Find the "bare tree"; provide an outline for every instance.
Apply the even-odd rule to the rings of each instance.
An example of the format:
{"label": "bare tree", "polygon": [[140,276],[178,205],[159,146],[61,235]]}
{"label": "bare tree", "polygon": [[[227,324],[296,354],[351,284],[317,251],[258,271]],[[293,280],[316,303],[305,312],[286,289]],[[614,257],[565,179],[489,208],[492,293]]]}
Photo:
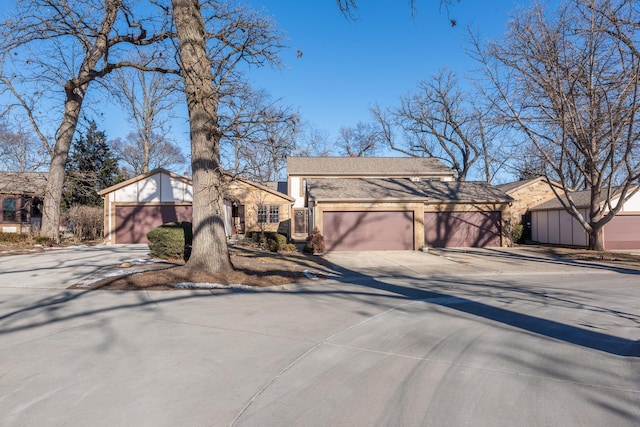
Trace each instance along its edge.
{"label": "bare tree", "polygon": [[[566,210],[582,225],[589,235],[589,249],[603,250],[603,227],[640,188],[639,123],[640,56],[629,41],[638,39],[640,17],[634,1],[620,0],[573,0],[562,5],[552,13],[537,5],[521,12],[510,21],[510,28],[505,38],[482,49],[476,39],[477,56],[482,63],[501,112],[505,119],[525,134],[542,158],[553,179],[558,179],[568,197],[560,199]],[[590,205],[586,217],[582,214],[572,196],[570,184],[577,182],[590,193]]]}
{"label": "bare tree", "polygon": [[[357,0],[335,0],[340,10],[347,18],[352,19],[356,18],[358,9],[359,8]],[[440,0],[439,5],[440,3],[441,10],[444,9],[450,22],[451,26],[457,26],[457,21],[450,16],[450,10],[452,6],[461,1],[462,0]],[[417,8],[415,4],[415,0],[408,0],[407,2],[410,8],[412,14],[415,14],[417,12]]]}
{"label": "bare tree", "polygon": [[379,129],[372,123],[358,122],[355,127],[342,127],[337,142],[337,147],[341,153],[351,157],[359,157],[374,156],[377,152],[384,141],[383,137]]}
{"label": "bare tree", "polygon": [[127,176],[134,176],[158,168],[164,168],[172,170],[178,167],[184,167],[187,161],[181,149],[172,141],[167,139],[165,135],[154,132],[148,135],[147,141],[143,140],[137,132],[131,132],[124,138],[117,138],[111,141],[110,140],[111,148],[116,155],[123,166],[123,170]]}
{"label": "bare tree", "polygon": [[236,85],[236,89],[222,99],[219,116],[223,135],[221,142],[221,148],[226,157],[225,167],[231,172],[261,183],[278,180],[282,177],[286,164],[286,156],[296,149],[296,135],[298,131],[299,119],[297,113],[286,106],[282,106],[278,100],[274,101],[263,91],[256,91],[246,85]]}
{"label": "bare tree", "polygon": [[[167,136],[171,129],[170,122],[174,118],[172,111],[179,101],[177,96],[179,90],[178,81],[173,75],[165,73],[152,73],[133,68],[122,68],[113,72],[111,89],[116,98],[129,114],[135,127],[135,131],[127,135],[126,139],[117,139],[113,146],[114,152],[119,155],[121,161],[127,164],[135,175],[160,167],[169,168],[184,164],[186,160],[177,144]],[[136,61],[142,63],[147,62],[143,59]]]}
{"label": "bare tree", "polygon": [[[139,66],[121,58],[128,48],[148,46],[171,37],[166,16],[150,14],[145,19],[134,16],[134,11],[140,11],[126,0],[29,0],[17,2],[15,15],[0,24],[0,55],[3,59],[2,82],[10,84],[12,90],[28,113],[32,123],[36,122],[34,112],[26,98],[21,98],[16,82],[21,82],[32,91],[41,92],[51,87],[61,97],[57,100],[64,106],[55,134],[55,144],[47,144],[51,152],[51,158],[43,211],[42,233],[55,239],[59,240],[60,206],[64,180],[64,170],[71,144],[90,84],[117,68],[133,65]],[[153,63],[145,64],[144,69],[155,69]]]}
{"label": "bare tree", "polygon": [[289,155],[307,157],[325,157],[335,155],[333,148],[329,142],[329,136],[327,131],[318,128],[308,122],[303,122],[300,126],[299,131],[296,136],[296,149]]}
{"label": "bare tree", "polygon": [[235,79],[236,65],[242,61],[257,64],[268,62],[277,62],[277,50],[280,45],[280,35],[274,31],[271,21],[244,9],[234,9],[224,2],[189,0],[171,0],[178,39],[179,56],[189,115],[193,180],[193,248],[189,261],[183,266],[186,270],[210,272],[226,271],[232,268],[227,247],[224,226],[224,181],[220,156],[220,142],[223,134],[219,125],[218,109],[224,89]]}
{"label": "bare tree", "polygon": [[5,122],[0,122],[0,170],[20,172],[26,172],[38,170],[48,163],[48,158],[46,150],[39,141],[33,137],[33,134],[24,129],[20,126],[14,128]]}
{"label": "bare tree", "polygon": [[[462,91],[454,73],[443,69],[430,80],[418,83],[418,92],[402,97],[400,106],[383,114],[377,106],[372,110],[390,147],[394,150],[410,156],[433,157],[442,161],[455,171],[458,179],[464,181],[472,169],[478,162],[483,165],[482,172],[483,177],[488,183],[497,171],[491,167],[500,164],[497,158],[494,141],[500,128],[491,115],[491,110],[479,105],[471,93]],[[396,126],[405,138],[395,138],[392,130]]]}

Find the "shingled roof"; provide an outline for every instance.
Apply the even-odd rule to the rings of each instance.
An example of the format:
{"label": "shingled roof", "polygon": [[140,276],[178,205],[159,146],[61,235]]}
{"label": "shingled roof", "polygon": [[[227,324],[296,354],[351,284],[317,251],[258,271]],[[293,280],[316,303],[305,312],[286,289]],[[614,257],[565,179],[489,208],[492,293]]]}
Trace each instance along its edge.
{"label": "shingled roof", "polygon": [[[579,191],[571,192],[570,195],[575,204],[577,208],[589,208],[591,201],[591,194],[590,190]],[[547,210],[564,209],[564,208],[560,200],[556,197],[546,202],[531,208],[532,211]],[[568,205],[567,195],[562,195],[561,197],[566,204]],[[617,196],[618,190],[615,190],[613,194]],[[601,202],[604,202],[605,198],[601,198]],[[616,196],[612,199],[615,200]]]}
{"label": "shingled roof", "polygon": [[0,194],[5,194],[20,195],[22,194],[40,196],[44,196],[46,187],[47,178],[48,174],[44,172],[0,172]]}
{"label": "shingled roof", "polygon": [[454,176],[454,172],[437,159],[416,157],[287,157],[287,173],[291,175],[314,176],[353,176],[378,177],[400,177],[423,176]]}
{"label": "shingled roof", "polygon": [[352,178],[348,179],[334,178],[332,179],[309,179],[307,183],[308,195],[310,199],[317,201],[415,201],[430,202],[509,202],[514,200],[497,188],[485,183],[477,182],[442,181],[414,181],[410,179],[392,178],[383,179],[369,178]]}

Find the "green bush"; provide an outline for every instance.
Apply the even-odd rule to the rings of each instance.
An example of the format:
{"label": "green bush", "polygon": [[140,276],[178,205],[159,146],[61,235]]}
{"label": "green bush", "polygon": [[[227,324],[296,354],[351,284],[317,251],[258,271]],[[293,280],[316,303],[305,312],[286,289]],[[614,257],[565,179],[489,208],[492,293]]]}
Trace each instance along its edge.
{"label": "green bush", "polygon": [[188,260],[191,252],[192,238],[192,224],[189,222],[173,222],[164,224],[151,230],[147,235],[149,242],[149,247],[152,255],[162,259],[181,259]]}
{"label": "green bush", "polygon": [[274,252],[278,252],[282,251],[286,249],[288,243],[287,241],[287,237],[281,234],[270,232],[268,233],[266,233],[266,237],[267,245],[270,251]]}

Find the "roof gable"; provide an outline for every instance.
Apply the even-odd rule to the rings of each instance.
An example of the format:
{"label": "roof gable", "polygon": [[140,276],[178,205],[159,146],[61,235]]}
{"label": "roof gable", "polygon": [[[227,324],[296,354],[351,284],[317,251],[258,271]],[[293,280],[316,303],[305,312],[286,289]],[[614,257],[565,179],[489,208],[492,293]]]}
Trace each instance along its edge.
{"label": "roof gable", "polygon": [[517,181],[503,184],[499,184],[494,187],[496,187],[508,194],[511,194],[525,188],[540,182],[546,182],[560,189],[562,188],[560,184],[554,181],[549,181],[546,177],[540,176],[535,178],[524,180]]}
{"label": "roof gable", "polygon": [[400,177],[423,176],[454,176],[454,172],[436,158],[411,157],[287,157],[287,175],[320,176],[351,176],[374,177]]}

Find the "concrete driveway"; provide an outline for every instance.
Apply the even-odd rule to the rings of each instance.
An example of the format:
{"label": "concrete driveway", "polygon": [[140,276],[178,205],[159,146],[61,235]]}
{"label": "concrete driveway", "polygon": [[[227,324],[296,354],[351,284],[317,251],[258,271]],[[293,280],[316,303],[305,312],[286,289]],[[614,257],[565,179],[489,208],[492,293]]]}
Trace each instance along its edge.
{"label": "concrete driveway", "polygon": [[24,255],[17,255],[0,257],[0,287],[7,287],[41,289],[64,289],[73,284],[84,277],[92,275],[105,268],[119,265],[123,262],[147,257],[149,250],[147,244],[134,244],[130,245],[114,245],[80,246],[58,249],[52,249],[44,252]]}
{"label": "concrete driveway", "polygon": [[[98,426],[229,426],[444,426],[637,426],[640,414],[640,276],[634,271],[526,260],[522,272],[508,271],[480,253],[459,261],[450,256],[406,253],[330,254],[327,258],[336,264],[337,278],[279,290],[254,291],[86,292],[0,287],[0,426]],[[533,265],[554,266],[543,271]],[[508,265],[518,265],[511,256]]]}

